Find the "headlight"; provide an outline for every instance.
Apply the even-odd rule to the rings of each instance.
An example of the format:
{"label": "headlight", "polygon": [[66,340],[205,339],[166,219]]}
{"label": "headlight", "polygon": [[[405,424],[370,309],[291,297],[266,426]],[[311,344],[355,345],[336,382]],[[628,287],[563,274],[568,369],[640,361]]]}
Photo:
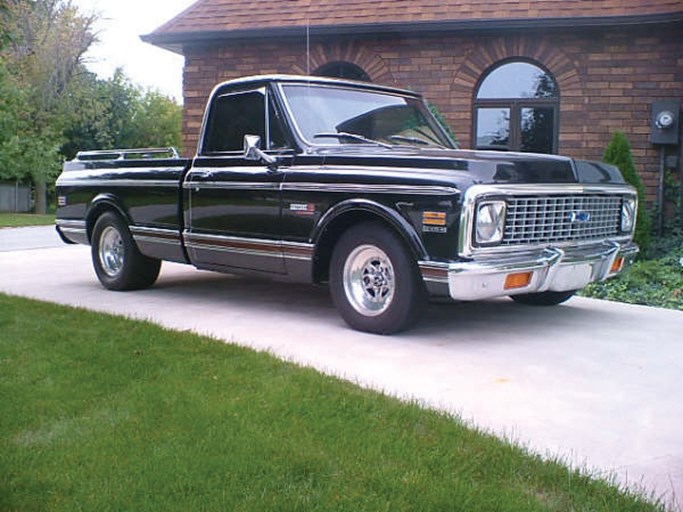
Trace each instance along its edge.
{"label": "headlight", "polygon": [[476,223],[476,242],[480,244],[493,244],[501,242],[503,238],[505,217],[506,203],[503,201],[487,201],[479,204],[477,208]]}
{"label": "headlight", "polygon": [[636,215],[637,203],[635,198],[629,197],[625,197],[622,204],[621,219],[621,231],[628,233],[632,232],[635,226],[636,220]]}

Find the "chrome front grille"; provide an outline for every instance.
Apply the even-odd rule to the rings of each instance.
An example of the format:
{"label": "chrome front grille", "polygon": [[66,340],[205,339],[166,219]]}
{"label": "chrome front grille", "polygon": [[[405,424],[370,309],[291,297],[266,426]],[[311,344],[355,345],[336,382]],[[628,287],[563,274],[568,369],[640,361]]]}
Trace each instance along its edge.
{"label": "chrome front grille", "polygon": [[508,198],[504,236],[502,245],[535,244],[551,242],[578,241],[601,239],[618,235],[621,211],[622,195],[591,195],[577,194],[575,195],[555,195],[521,196]]}

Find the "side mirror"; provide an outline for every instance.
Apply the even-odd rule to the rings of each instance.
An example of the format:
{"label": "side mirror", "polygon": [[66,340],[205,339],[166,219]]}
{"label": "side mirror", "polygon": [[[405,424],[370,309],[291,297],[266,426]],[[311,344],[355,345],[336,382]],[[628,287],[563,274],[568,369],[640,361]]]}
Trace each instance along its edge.
{"label": "side mirror", "polygon": [[244,159],[250,161],[260,161],[268,165],[269,169],[275,167],[277,163],[277,158],[267,154],[260,149],[261,143],[261,138],[257,135],[244,135]]}

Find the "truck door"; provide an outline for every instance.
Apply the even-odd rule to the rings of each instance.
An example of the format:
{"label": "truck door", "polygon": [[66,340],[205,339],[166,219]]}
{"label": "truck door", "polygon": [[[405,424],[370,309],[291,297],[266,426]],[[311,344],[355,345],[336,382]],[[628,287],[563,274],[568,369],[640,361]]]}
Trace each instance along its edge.
{"label": "truck door", "polygon": [[184,237],[192,263],[201,268],[223,270],[231,268],[256,270],[271,273],[285,273],[281,239],[281,208],[280,187],[287,162],[285,157],[279,170],[273,171],[260,162],[245,160],[243,153],[244,135],[258,135],[266,152],[274,151],[280,154],[286,144],[266,88],[260,88],[224,94],[215,98],[209,112],[203,141],[192,169],[187,175],[184,183],[185,203],[184,220],[185,226]]}

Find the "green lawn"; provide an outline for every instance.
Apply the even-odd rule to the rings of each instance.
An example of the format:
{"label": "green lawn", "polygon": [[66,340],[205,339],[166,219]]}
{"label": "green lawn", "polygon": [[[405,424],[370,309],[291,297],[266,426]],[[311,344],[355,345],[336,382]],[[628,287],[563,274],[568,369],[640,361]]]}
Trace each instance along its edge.
{"label": "green lawn", "polygon": [[553,462],[545,462],[501,441],[468,429],[456,420],[278,360],[271,356],[187,333],[172,332],[146,323],[0,295],[0,511],[13,511],[315,511],[642,511],[665,510]]}
{"label": "green lawn", "polygon": [[25,214],[11,213],[0,213],[0,228],[11,227],[39,226],[44,225],[50,225],[54,224],[55,220],[54,214],[48,215]]}

